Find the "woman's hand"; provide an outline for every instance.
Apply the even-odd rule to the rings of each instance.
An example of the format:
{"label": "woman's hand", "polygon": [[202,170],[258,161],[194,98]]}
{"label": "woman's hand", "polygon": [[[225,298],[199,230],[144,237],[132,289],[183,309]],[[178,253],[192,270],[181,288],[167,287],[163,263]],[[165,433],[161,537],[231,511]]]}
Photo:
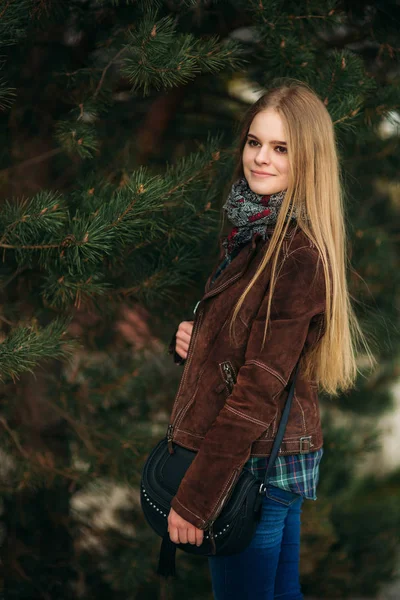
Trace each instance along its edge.
{"label": "woman's hand", "polygon": [[196,527],[184,519],[171,508],[168,518],[168,531],[172,542],[177,543],[190,543],[199,546],[202,544],[203,540],[204,531]]}
{"label": "woman's hand", "polygon": [[176,335],[176,341],[175,350],[183,359],[187,359],[187,354],[192,332],[193,326],[194,321],[184,321],[179,324],[178,329]]}

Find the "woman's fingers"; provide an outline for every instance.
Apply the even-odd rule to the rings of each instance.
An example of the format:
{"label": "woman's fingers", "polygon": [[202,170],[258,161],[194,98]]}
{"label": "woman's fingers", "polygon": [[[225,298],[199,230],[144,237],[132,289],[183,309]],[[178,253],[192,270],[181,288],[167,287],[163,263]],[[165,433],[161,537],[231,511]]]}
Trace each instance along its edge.
{"label": "woman's fingers", "polygon": [[183,344],[186,344],[188,347],[191,337],[191,332],[190,334],[185,331],[179,330],[176,335],[177,341],[179,341]]}
{"label": "woman's fingers", "polygon": [[179,530],[179,537],[180,543],[186,544],[187,542],[188,544],[188,531],[186,528],[182,528],[180,529]]}
{"label": "woman's fingers", "polygon": [[179,543],[179,533],[177,528],[175,527],[169,526],[168,530],[171,541],[175,543]]}
{"label": "woman's fingers", "polygon": [[188,358],[187,357],[188,347],[188,343],[177,340],[175,348],[176,352],[184,359]]}
{"label": "woman's fingers", "polygon": [[178,330],[176,334],[176,348],[175,346],[176,351],[182,358],[186,359],[193,328],[193,321],[184,321],[179,324]]}
{"label": "woman's fingers", "polygon": [[184,342],[185,341],[189,342],[190,340],[193,328],[193,321],[182,321],[179,326],[177,333],[177,337],[181,338]]}
{"label": "woman's fingers", "polygon": [[172,542],[177,543],[188,543],[199,546],[202,544],[204,535],[203,531],[194,527],[192,528],[186,528],[168,527],[169,535]]}
{"label": "woman's fingers", "polygon": [[193,545],[196,544],[196,532],[195,528],[193,528],[187,530],[187,535],[188,543],[193,544]]}
{"label": "woman's fingers", "polygon": [[195,532],[196,534],[196,545],[199,546],[202,544],[203,540],[204,534],[203,530],[197,529],[197,527]]}
{"label": "woman's fingers", "polygon": [[181,517],[171,507],[168,519],[168,531],[171,541],[175,543],[188,543],[200,545],[202,544],[204,532],[193,525]]}

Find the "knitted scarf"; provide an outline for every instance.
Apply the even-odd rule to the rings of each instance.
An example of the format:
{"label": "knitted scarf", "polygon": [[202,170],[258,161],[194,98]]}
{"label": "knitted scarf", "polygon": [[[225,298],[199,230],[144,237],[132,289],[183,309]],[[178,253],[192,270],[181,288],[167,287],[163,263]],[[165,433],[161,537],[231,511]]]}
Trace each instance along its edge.
{"label": "knitted scarf", "polygon": [[[226,211],[227,217],[234,225],[227,238],[223,240],[222,244],[225,248],[225,255],[227,259],[239,247],[251,240],[254,232],[262,236],[265,241],[267,237],[266,226],[276,223],[281,206],[287,190],[268,195],[258,195],[251,190],[246,179],[243,177],[236,181],[233,185],[225,203],[222,208]],[[291,220],[296,220],[296,211],[294,211]]]}

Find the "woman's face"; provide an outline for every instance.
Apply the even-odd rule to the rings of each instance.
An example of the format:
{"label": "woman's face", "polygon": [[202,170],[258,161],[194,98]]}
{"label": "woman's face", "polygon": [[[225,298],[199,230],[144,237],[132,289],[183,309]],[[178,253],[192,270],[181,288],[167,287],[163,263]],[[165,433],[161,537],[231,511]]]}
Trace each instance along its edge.
{"label": "woman's face", "polygon": [[288,185],[289,167],[286,140],[282,120],[278,113],[270,107],[258,113],[251,123],[242,155],[243,172],[251,190],[255,193],[261,195],[269,195],[287,189]]}

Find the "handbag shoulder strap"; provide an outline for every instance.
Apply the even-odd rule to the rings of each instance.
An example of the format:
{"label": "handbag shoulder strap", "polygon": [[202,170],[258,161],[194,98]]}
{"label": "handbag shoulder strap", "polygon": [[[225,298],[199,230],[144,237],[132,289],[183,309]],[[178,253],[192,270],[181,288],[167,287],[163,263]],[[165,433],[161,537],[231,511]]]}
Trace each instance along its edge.
{"label": "handbag shoulder strap", "polygon": [[283,438],[288,420],[294,394],[296,380],[297,378],[302,352],[296,365],[294,375],[286,402],[280,421],[279,426],[274,442],[269,460],[268,465],[263,484],[260,487],[260,493],[263,493],[267,487],[270,476]]}

